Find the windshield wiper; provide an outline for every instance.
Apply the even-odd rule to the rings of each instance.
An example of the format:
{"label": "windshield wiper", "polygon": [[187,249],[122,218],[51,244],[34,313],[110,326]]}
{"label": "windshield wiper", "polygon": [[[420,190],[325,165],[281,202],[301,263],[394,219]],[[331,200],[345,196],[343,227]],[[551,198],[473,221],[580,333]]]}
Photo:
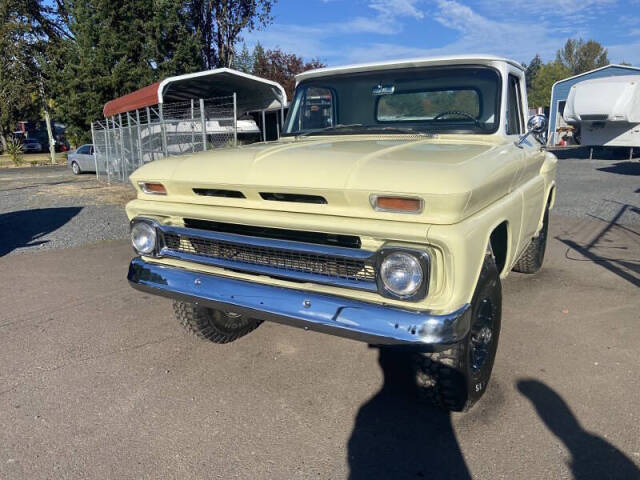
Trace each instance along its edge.
{"label": "windshield wiper", "polygon": [[340,124],[319,129],[316,129],[305,132],[298,135],[295,137],[305,137],[311,135],[324,133],[332,131],[337,131],[353,129],[356,130],[363,130],[367,132],[394,132],[415,135],[429,137],[435,136],[434,134],[408,127],[392,126],[365,125],[357,123],[353,124]]}
{"label": "windshield wiper", "polygon": [[335,130],[340,130],[354,128],[362,127],[364,125],[357,123],[352,124],[338,124],[334,126],[330,126],[318,129],[314,129],[300,134],[295,137],[304,137],[315,134],[327,132]]}
{"label": "windshield wiper", "polygon": [[393,126],[384,126],[370,125],[370,126],[363,127],[367,130],[376,131],[391,132],[395,132],[423,136],[430,137],[435,135],[432,133],[426,132],[409,127]]}

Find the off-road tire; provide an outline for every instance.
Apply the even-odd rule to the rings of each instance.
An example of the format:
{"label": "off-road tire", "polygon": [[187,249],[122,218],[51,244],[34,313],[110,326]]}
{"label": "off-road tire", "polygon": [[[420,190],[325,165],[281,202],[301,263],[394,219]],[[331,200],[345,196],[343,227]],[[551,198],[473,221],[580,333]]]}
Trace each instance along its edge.
{"label": "off-road tire", "polygon": [[183,327],[189,332],[203,339],[220,344],[228,343],[246,335],[263,323],[259,320],[248,318],[244,316],[230,316],[224,312],[199,306],[192,303],[175,301],[173,304],[174,314]]}
{"label": "off-road tire", "polygon": [[[501,321],[501,284],[493,255],[488,251],[484,261],[471,304],[470,310],[472,329],[463,340],[444,351],[433,353],[418,353],[414,355],[414,365],[417,387],[421,396],[428,399],[442,409],[452,411],[466,411],[479,400],[486,390],[494,363],[499,337]],[[477,337],[475,329],[479,326],[479,317],[490,311],[492,316],[490,341],[486,347],[486,353],[480,369],[474,362],[474,344],[472,340]]]}
{"label": "off-road tire", "polygon": [[543,220],[543,224],[542,228],[536,237],[533,238],[514,266],[513,270],[520,273],[531,274],[535,273],[541,269],[544,260],[546,249],[548,233],[549,213],[549,209],[546,208]]}

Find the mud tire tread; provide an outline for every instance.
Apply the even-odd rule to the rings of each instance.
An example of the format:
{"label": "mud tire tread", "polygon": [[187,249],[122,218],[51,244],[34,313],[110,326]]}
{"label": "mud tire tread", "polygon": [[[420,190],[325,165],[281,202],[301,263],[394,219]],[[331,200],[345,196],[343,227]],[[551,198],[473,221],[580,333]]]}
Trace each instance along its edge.
{"label": "mud tire tread", "polygon": [[[422,399],[428,400],[443,410],[463,412],[469,410],[482,396],[486,390],[495,358],[495,349],[489,361],[488,372],[484,374],[482,391],[472,392],[469,374],[469,350],[468,337],[455,344],[445,350],[434,353],[414,353],[414,367],[418,392]],[[485,258],[472,303],[471,310],[475,309],[473,305],[480,291],[484,289],[489,289],[493,292],[498,303],[497,310],[496,329],[493,334],[496,347],[499,337],[501,318],[501,288],[499,276],[493,255],[489,249]]]}
{"label": "mud tire tread", "polygon": [[258,320],[252,320],[241,328],[235,329],[231,331],[225,331],[220,328],[210,310],[203,308],[191,303],[176,301],[172,303],[175,316],[182,326],[190,333],[202,339],[206,340],[219,344],[223,344],[232,342],[256,329],[262,322]]}

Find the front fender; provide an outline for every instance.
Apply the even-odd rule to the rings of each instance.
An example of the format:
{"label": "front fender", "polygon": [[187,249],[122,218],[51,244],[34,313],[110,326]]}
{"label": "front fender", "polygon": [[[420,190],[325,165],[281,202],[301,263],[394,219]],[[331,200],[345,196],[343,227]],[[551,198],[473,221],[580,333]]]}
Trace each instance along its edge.
{"label": "front fender", "polygon": [[507,222],[507,249],[504,269],[501,276],[505,278],[517,258],[520,233],[522,226],[522,195],[518,192],[514,192],[458,224],[448,226],[440,225],[433,225],[428,232],[428,242],[442,250],[445,261],[444,282],[446,292],[442,297],[447,304],[433,308],[441,308],[445,309],[451,305],[470,303],[478,280],[491,234],[497,226],[504,222]]}

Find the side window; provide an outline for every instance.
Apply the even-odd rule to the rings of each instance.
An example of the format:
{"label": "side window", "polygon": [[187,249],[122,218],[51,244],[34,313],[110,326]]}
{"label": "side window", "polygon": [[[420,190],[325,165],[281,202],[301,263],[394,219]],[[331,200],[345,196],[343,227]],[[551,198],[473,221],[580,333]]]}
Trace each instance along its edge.
{"label": "side window", "polygon": [[509,75],[508,84],[508,89],[507,122],[507,135],[513,135],[522,134],[524,130],[524,123],[521,108],[521,102],[520,81],[515,75]]}
{"label": "side window", "polygon": [[334,121],[335,102],[333,93],[330,89],[319,87],[308,87],[305,90],[301,99],[301,104],[297,113],[296,124],[297,122],[299,131],[319,129],[334,126]]}
{"label": "side window", "polygon": [[90,146],[90,149],[89,154],[92,155],[94,154],[94,147],[92,146]]}
{"label": "side window", "polygon": [[81,154],[88,154],[89,152],[89,147],[86,145],[84,145],[79,148],[78,149],[76,153]]}

